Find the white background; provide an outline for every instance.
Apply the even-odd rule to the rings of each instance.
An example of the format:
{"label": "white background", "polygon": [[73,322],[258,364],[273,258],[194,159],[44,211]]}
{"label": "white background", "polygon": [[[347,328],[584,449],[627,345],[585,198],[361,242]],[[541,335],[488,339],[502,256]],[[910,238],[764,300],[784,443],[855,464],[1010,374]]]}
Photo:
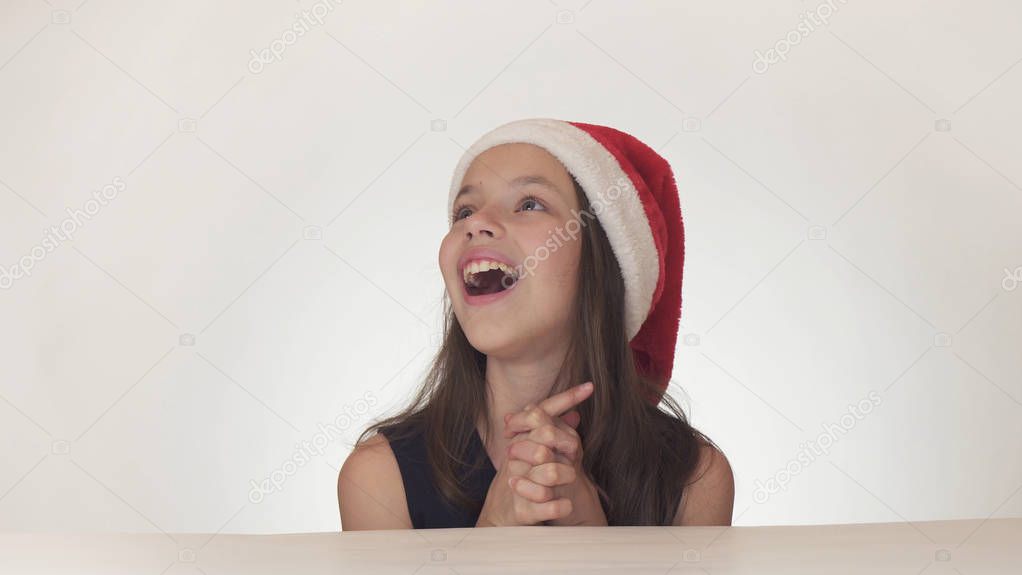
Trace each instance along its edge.
{"label": "white background", "polygon": [[[4,0],[0,13],[0,266],[31,265],[31,276],[6,281],[0,301],[0,529],[275,533],[339,530],[335,477],[357,434],[375,418],[394,412],[419,384],[438,343],[442,282],[437,266],[450,175],[463,149],[485,131],[514,118],[541,116],[611,125],[643,139],[670,160],[679,182],[687,240],[681,332],[672,387],[695,424],[723,447],[736,473],[735,525],[893,521],[1022,516],[1022,288],[1011,275],[1022,265],[1022,34],[1022,4],[1015,2],[849,1],[832,7],[812,2],[650,2],[543,0],[508,2],[345,1],[299,37],[283,35],[314,2]],[[50,226],[70,225],[68,210],[94,209],[93,193],[116,181],[125,187],[78,226],[72,239],[41,248]],[[786,59],[754,69],[755,56],[783,43],[791,32]],[[283,466],[318,435],[326,448],[303,465]],[[281,486],[252,503],[250,486],[276,474]],[[841,418],[873,391],[878,401],[866,416]],[[831,426],[827,453],[801,462],[798,454],[821,441]],[[251,56],[275,44],[285,50],[261,66]],[[829,20],[800,35],[806,13]],[[783,490],[756,491],[773,478],[787,481]]]}

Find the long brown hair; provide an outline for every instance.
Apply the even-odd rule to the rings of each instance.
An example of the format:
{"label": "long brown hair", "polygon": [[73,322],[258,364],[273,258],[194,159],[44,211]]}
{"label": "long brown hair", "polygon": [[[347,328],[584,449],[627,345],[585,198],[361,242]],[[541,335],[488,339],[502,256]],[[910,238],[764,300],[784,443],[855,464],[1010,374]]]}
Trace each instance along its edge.
{"label": "long brown hair", "polygon": [[[577,430],[582,442],[583,468],[596,486],[609,525],[671,525],[684,488],[690,482],[699,458],[701,443],[716,447],[710,439],[691,426],[677,402],[664,390],[661,401],[668,411],[663,411],[645,398],[659,395],[654,383],[637,372],[624,329],[624,285],[621,271],[601,224],[591,213],[587,195],[572,176],[581,214],[589,214],[589,223],[582,222],[580,263],[578,273],[572,339],[560,374],[567,374],[568,387],[593,380],[593,395],[575,408],[581,416]],[[389,440],[424,432],[429,464],[438,489],[449,502],[478,514],[483,502],[470,500],[458,478],[463,475],[462,465],[479,466],[481,461],[465,461],[477,420],[484,420],[483,430],[490,429],[485,383],[486,355],[473,348],[453,313],[449,296],[444,292],[444,338],[424,382],[408,406],[398,414],[371,424],[357,439],[356,446],[368,435],[386,427]],[[564,389],[551,389],[552,396]]]}

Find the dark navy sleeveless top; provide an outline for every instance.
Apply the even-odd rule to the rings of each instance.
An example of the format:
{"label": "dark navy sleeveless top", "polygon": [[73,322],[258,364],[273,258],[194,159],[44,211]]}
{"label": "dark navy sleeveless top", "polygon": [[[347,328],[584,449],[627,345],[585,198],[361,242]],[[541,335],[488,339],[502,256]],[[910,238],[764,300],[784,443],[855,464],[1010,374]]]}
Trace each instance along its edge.
{"label": "dark navy sleeveless top", "polygon": [[457,475],[463,481],[468,496],[477,503],[475,512],[467,511],[444,499],[433,479],[427,459],[426,445],[421,427],[416,427],[414,435],[396,440],[391,440],[390,427],[384,427],[379,430],[388,440],[398,463],[404,487],[409,514],[414,529],[475,527],[478,517],[492,481],[497,473],[486,451],[478,432],[474,427],[466,456],[467,462],[482,461],[482,467],[471,467],[461,466],[462,471]]}

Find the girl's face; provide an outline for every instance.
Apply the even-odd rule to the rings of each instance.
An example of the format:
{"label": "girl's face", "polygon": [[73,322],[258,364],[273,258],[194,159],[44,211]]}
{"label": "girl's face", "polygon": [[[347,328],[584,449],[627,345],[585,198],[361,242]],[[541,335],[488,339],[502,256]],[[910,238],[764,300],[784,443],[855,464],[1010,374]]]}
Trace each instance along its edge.
{"label": "girl's face", "polygon": [[[562,347],[568,340],[582,238],[579,224],[565,227],[569,220],[578,220],[578,202],[571,177],[561,163],[544,149],[530,144],[514,143],[492,147],[477,156],[466,172],[452,210],[454,222],[439,248],[439,264],[455,315],[471,344],[483,354],[505,357],[520,357],[530,354],[539,355]],[[481,286],[468,287],[463,269],[483,260],[503,262],[516,271],[518,279],[513,281],[499,270],[480,273],[469,281]],[[472,295],[494,291],[500,281],[512,287],[487,295]]]}

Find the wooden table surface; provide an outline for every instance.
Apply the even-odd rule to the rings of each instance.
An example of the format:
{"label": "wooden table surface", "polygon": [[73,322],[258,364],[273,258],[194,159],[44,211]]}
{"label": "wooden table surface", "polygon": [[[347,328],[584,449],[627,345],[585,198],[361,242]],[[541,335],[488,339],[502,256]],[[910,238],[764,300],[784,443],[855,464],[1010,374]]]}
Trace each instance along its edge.
{"label": "wooden table surface", "polygon": [[188,573],[211,575],[246,574],[303,574],[382,573],[403,575],[497,573],[627,573],[672,574],[875,573],[980,575],[985,574],[1022,574],[1022,519],[973,519],[925,522],[753,527],[529,527],[362,531],[271,535],[48,532],[44,533],[0,532],[0,574],[74,573],[174,575]]}

